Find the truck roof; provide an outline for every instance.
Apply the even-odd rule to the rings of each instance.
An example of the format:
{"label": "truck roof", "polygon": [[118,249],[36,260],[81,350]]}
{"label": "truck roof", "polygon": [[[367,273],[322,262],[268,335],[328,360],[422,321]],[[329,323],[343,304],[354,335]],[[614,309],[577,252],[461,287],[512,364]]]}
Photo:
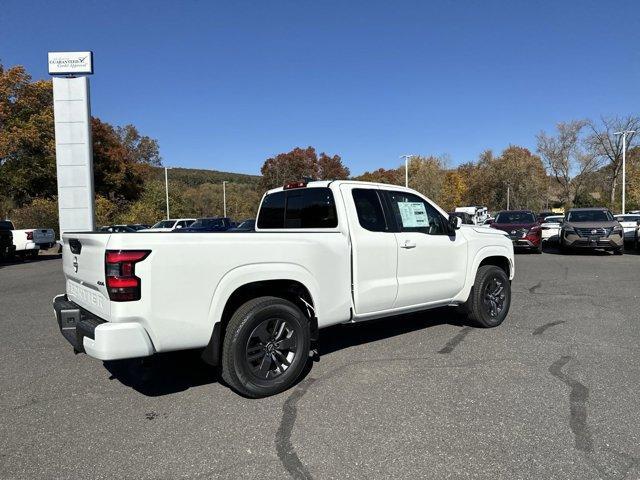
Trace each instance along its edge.
{"label": "truck roof", "polygon": [[[391,187],[396,188],[400,190],[410,190],[412,189],[400,185],[396,185],[383,183],[352,180],[314,180],[307,183],[305,187],[297,187],[300,188],[318,188],[327,187],[331,185],[352,184],[367,186],[387,187]],[[284,186],[268,190],[265,194],[269,194],[285,190],[284,189]]]}

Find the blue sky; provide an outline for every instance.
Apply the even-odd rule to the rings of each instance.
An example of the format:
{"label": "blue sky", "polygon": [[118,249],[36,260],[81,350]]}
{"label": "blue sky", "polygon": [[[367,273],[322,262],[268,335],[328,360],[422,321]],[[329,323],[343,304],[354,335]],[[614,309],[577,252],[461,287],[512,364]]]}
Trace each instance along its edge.
{"label": "blue sky", "polygon": [[449,154],[452,165],[476,159],[483,149],[501,150],[511,143],[535,149],[535,134],[559,121],[603,115],[640,113],[640,2],[636,1],[456,1],[208,1],[153,2],[69,1],[46,2],[2,0],[0,10],[0,60],[7,66],[23,63],[36,78],[46,78],[46,51],[94,50],[95,74],[92,78],[92,114],[115,124],[132,123],[159,141],[165,165],[257,173],[267,156],[309,144],[321,151],[340,155],[355,175],[374,168],[398,166],[402,154]]}

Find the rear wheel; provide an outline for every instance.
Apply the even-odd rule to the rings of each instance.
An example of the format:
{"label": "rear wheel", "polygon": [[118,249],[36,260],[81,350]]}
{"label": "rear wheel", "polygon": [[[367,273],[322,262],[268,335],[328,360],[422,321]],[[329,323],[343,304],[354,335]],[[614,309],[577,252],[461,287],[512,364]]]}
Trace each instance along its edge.
{"label": "rear wheel", "polygon": [[613,250],[615,256],[616,255],[623,255],[624,251],[624,246],[622,246]]}
{"label": "rear wheel", "polygon": [[255,398],[269,396],[285,390],[295,383],[308,361],[310,348],[310,332],[308,320],[296,305],[284,299],[276,297],[259,297],[245,303],[235,312],[230,320],[225,333],[222,356],[222,377],[233,389],[248,397]]}
{"label": "rear wheel", "polygon": [[477,272],[475,282],[466,305],[466,308],[469,318],[483,327],[489,328],[497,326],[501,324],[508,313],[510,307],[511,293],[511,287],[508,276],[501,268],[491,265],[484,265],[479,268]]}

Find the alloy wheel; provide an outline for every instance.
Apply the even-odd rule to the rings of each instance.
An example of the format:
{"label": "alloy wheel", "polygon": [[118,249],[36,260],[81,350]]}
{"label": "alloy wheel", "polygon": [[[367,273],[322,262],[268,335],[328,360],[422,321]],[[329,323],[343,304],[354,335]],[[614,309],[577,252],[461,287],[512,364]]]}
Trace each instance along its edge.
{"label": "alloy wheel", "polygon": [[297,353],[299,336],[292,322],[279,318],[271,318],[263,321],[256,326],[249,336],[245,351],[245,359],[252,374],[260,379],[269,380],[279,377],[290,367]]}

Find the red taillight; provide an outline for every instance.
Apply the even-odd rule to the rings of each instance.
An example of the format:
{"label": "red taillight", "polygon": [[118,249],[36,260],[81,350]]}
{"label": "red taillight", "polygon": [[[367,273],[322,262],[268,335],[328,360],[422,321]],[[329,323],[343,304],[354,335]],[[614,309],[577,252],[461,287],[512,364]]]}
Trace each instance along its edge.
{"label": "red taillight", "polygon": [[151,252],[147,250],[141,251],[117,250],[107,251],[105,257],[105,266],[106,286],[109,294],[109,298],[113,301],[134,301],[141,299],[141,279],[135,276],[135,264],[145,259]]}
{"label": "red taillight", "polygon": [[26,232],[27,241],[28,240],[33,240],[33,231],[30,231]]}

